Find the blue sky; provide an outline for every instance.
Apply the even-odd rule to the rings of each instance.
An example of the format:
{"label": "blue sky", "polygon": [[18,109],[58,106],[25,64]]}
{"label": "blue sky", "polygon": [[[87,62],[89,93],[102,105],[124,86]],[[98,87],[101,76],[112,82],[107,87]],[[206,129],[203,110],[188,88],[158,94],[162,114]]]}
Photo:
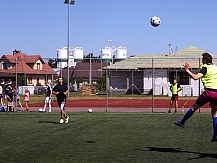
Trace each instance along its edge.
{"label": "blue sky", "polygon": [[[169,52],[168,44],[171,44],[173,49],[182,49],[191,45],[201,48],[217,55],[217,24],[216,17],[217,13],[216,8],[217,4],[217,0],[149,0],[76,0],[75,5],[70,7],[70,46],[75,47],[79,46],[84,48],[85,54],[93,53],[96,55],[100,55],[100,48],[108,45],[107,40],[112,40],[110,46],[124,46],[128,48],[128,55],[151,54],[164,54]],[[0,55],[5,54],[11,54],[14,49],[20,50],[28,54],[39,54],[43,57],[47,57],[56,58],[56,49],[67,46],[67,6],[62,2],[65,0],[0,0]],[[155,15],[161,17],[161,25],[156,28],[150,26],[150,18]]]}

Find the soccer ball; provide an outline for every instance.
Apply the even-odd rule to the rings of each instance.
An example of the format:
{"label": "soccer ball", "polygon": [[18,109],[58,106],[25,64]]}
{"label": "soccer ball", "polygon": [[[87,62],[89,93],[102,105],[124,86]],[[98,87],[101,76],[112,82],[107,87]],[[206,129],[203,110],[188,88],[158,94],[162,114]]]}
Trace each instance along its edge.
{"label": "soccer ball", "polygon": [[39,108],[39,112],[44,112],[43,108]]}
{"label": "soccer ball", "polygon": [[153,16],[150,21],[151,25],[154,27],[158,27],[160,25],[161,21],[159,17],[157,16]]}
{"label": "soccer ball", "polygon": [[88,112],[91,113],[92,113],[93,110],[92,109],[88,109]]}

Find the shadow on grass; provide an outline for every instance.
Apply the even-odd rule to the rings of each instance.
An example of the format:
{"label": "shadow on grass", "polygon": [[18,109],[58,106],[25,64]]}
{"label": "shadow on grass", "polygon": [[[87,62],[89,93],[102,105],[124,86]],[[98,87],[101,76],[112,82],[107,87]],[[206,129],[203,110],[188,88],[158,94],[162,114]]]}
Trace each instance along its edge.
{"label": "shadow on grass", "polygon": [[97,143],[94,141],[89,141],[91,140],[87,141],[85,142],[87,143]]}
{"label": "shadow on grass", "polygon": [[39,123],[48,123],[55,124],[59,124],[59,122],[49,121],[39,121]]}
{"label": "shadow on grass", "polygon": [[208,153],[198,152],[183,150],[180,148],[168,148],[152,147],[148,147],[150,146],[144,148],[146,149],[140,151],[153,151],[165,153],[185,153],[196,154],[199,156],[197,157],[188,159],[191,160],[198,159],[209,158],[207,157],[217,159],[217,154],[213,153]]}

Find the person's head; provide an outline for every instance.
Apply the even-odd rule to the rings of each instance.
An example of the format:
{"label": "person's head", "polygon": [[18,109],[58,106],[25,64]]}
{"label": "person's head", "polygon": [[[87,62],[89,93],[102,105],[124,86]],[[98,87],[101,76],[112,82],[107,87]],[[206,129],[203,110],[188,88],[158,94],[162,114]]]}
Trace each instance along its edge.
{"label": "person's head", "polygon": [[202,56],[202,62],[203,64],[207,64],[212,63],[212,56],[208,53],[203,53]]}
{"label": "person's head", "polygon": [[177,80],[175,79],[173,79],[173,84],[176,84],[177,82]]}
{"label": "person's head", "polygon": [[47,82],[46,80],[45,85],[48,86],[49,84],[48,80]]}
{"label": "person's head", "polygon": [[29,92],[28,89],[25,89],[25,93],[28,93]]}
{"label": "person's head", "polygon": [[61,77],[59,78],[58,79],[58,83],[61,84],[63,83],[63,78]]}

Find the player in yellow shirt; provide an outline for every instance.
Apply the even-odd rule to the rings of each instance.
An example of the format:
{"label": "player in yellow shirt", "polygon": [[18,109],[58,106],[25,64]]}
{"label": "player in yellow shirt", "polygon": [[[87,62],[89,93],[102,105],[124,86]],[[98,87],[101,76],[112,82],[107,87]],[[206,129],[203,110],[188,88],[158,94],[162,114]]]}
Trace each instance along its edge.
{"label": "player in yellow shirt", "polygon": [[182,118],[182,119],[175,122],[175,126],[176,125],[183,128],[185,123],[194,113],[197,109],[201,107],[205,104],[209,102],[210,108],[211,106],[211,110],[213,121],[213,127],[214,131],[212,140],[210,141],[213,142],[217,142],[217,66],[212,63],[212,56],[208,53],[203,53],[202,56],[202,62],[203,64],[199,72],[195,74],[190,71],[190,65],[187,63],[185,63],[184,68],[187,73],[194,79],[196,80],[201,78],[203,83],[204,89],[205,89],[203,93],[198,97],[196,101],[193,105],[186,113]]}

